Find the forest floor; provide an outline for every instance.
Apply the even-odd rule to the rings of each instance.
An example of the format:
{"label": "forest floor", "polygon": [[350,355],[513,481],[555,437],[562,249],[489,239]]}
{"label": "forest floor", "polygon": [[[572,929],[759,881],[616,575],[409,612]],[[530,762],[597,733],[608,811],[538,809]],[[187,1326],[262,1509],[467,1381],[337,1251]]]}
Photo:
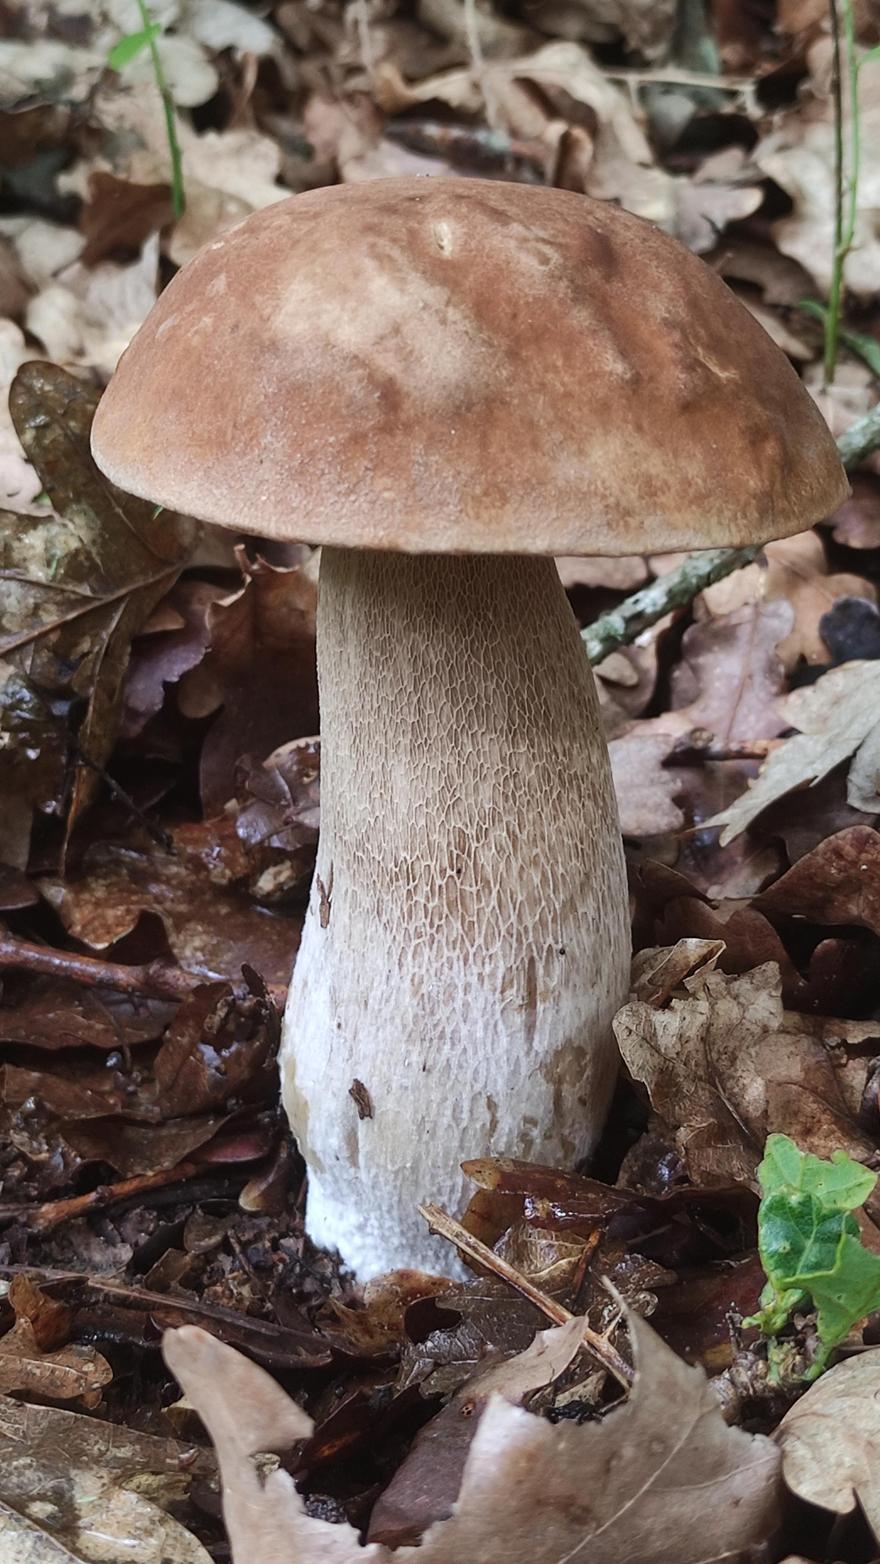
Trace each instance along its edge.
{"label": "forest floor", "polygon": [[[0,0],[0,945],[0,1556],[29,1564],[126,1559],[138,1564],[204,1564],[255,1548],[304,1564],[410,1545],[434,1561],[802,1559],[864,1564],[879,1558],[880,1208],[869,1172],[880,1165],[880,452],[851,466],[852,497],[820,526],[779,543],[609,653],[596,668],[631,872],[635,958],[632,1000],[617,1021],[625,1069],[598,1156],[580,1173],[480,1161],[465,1227],[494,1257],[465,1285],[403,1272],[362,1292],[303,1236],[304,1170],[278,1108],[278,1023],[307,897],[320,815],[314,551],[199,528],[112,495],[88,456],[90,416],[120,354],[177,268],[233,221],[294,191],[390,175],[452,173],[556,185],[619,203],[675,235],[718,272],[796,366],[839,439],[877,406],[880,353],[880,15],[872,0],[853,5],[861,145],[838,359],[831,383],[823,358],[834,245],[836,120],[828,7],[818,0],[439,0],[156,1],[151,10],[182,156],[183,213],[176,214],[165,113],[134,0]],[[798,1289],[771,1353],[748,1319],[767,1280],[758,1249],[759,1166],[770,1133],[823,1160],[840,1151],[868,1170],[818,1214],[833,1227],[832,1289]],[[582,627],[683,562],[664,555],[559,561]],[[215,1458],[191,1405],[212,1431],[228,1481],[250,1495],[249,1522],[222,1521]],[[189,1406],[160,1354],[164,1329],[197,1324],[245,1362],[195,1337],[176,1366]],[[572,1313],[637,1370],[631,1391],[571,1334]],[[807,1388],[833,1305],[843,1309],[837,1365]],[[256,1481],[250,1448],[282,1451],[277,1484]],[[264,1396],[253,1447],[229,1428]],[[851,147],[852,97],[842,93],[842,144]],[[818,1198],[816,1164],[804,1163],[803,1200]]]}

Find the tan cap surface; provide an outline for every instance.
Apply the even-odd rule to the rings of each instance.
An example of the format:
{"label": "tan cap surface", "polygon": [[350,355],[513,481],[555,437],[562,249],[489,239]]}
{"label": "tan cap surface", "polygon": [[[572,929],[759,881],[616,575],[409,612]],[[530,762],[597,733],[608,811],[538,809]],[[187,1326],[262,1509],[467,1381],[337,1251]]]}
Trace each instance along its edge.
{"label": "tan cap surface", "polygon": [[682,247],[637,217],[570,192],[475,180],[407,178],[316,190],[259,211],[206,248],[171,282],[125,355],[94,419],[93,451],[104,472],[124,489],[209,521],[278,538],[420,552],[621,553],[759,542],[799,530],[833,510],[848,491],[833,439],[788,361],[717,276]]}

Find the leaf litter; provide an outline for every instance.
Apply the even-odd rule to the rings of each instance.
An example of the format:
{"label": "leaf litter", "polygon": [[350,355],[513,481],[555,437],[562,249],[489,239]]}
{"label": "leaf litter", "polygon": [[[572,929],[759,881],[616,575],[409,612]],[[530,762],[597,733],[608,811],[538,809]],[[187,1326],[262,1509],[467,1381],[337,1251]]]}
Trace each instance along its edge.
{"label": "leaf litter", "polygon": [[[0,1097],[1,1436],[0,1527],[10,1557],[199,1561],[226,1558],[215,1466],[194,1411],[178,1403],[158,1352],[161,1333],[217,1443],[236,1558],[267,1540],[285,1558],[385,1558],[416,1545],[439,1559],[742,1557],[778,1537],[777,1557],[869,1558],[877,1511],[869,1454],[877,1442],[875,1320],[855,1321],[840,1361],[812,1386],[769,1383],[767,1351],[746,1321],[760,1308],[757,1175],[768,1133],[824,1158],[841,1149],[871,1170],[880,1148],[880,864],[877,853],[879,747],[872,694],[879,654],[877,453],[852,473],[853,497],[818,529],[784,541],[605,659],[598,675],[632,877],[634,992],[615,1023],[626,1067],[599,1156],[587,1173],[479,1158],[465,1227],[500,1267],[458,1284],[405,1272],[361,1292],[302,1236],[302,1167],[278,1117],[277,1024],[312,872],[320,809],[320,747],[314,664],[315,559],[307,549],[223,537],[114,492],[90,465],[87,428],[98,391],[164,283],[197,249],[252,210],[318,185],[402,173],[466,173],[554,184],[616,201],[673,232],[713,266],[798,367],[838,437],[877,402],[876,59],[858,73],[863,151],[838,379],[823,386],[821,325],[799,305],[828,298],[835,132],[826,7],[808,0],[761,6],[644,4],[644,0],[523,0],[507,10],[435,0],[414,6],[166,0],[152,9],[181,145],[185,208],[175,219],[165,117],[146,51],[109,52],[142,24],[128,0],[78,12],[6,0],[0,55],[0,493],[4,510],[0,810]],[[676,563],[643,557],[559,565],[582,626]],[[559,1307],[638,1361],[629,1399],[593,1358],[545,1325]],[[784,1350],[807,1363],[817,1319],[806,1306],[788,1324]],[[551,1338],[569,1343],[522,1388],[522,1355]],[[867,1251],[880,1253],[874,1195],[853,1217]],[[867,54],[880,40],[870,7],[855,7],[857,46]],[[668,1488],[650,1464],[669,1448]]]}

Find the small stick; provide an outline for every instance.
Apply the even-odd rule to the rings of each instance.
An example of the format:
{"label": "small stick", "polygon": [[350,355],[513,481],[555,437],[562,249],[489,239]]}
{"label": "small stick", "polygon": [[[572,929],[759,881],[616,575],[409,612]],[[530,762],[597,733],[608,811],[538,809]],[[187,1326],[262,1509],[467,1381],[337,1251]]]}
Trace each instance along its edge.
{"label": "small stick", "polygon": [[59,950],[4,933],[0,937],[0,969],[13,969],[66,979],[87,987],[106,987],[121,992],[170,1000],[186,998],[201,983],[217,980],[195,974],[165,962],[157,961],[141,965],[130,965],[113,962],[74,952]]}
{"label": "small stick", "polygon": [[[644,631],[675,608],[687,606],[700,592],[732,572],[754,561],[761,549],[748,548],[707,550],[690,555],[678,569],[670,572],[620,603],[617,608],[602,616],[581,632],[589,661],[595,666],[617,648],[631,643]],[[837,444],[842,463],[848,471],[880,446],[880,404],[838,439]]]}
{"label": "small stick", "polygon": [[28,1228],[38,1232],[48,1232],[95,1209],[178,1182],[183,1182],[204,1170],[203,1166],[191,1161],[183,1161],[172,1168],[161,1172],[133,1177],[113,1184],[102,1185],[85,1194],[43,1203],[35,1207],[27,1205],[0,1205],[0,1220],[13,1220],[17,1217],[23,1218]]}
{"label": "small stick", "polygon": [[[235,993],[245,992],[241,982],[223,974],[197,974],[164,961],[156,961],[140,965],[129,965],[38,944],[4,932],[0,936],[0,969],[18,970],[68,980],[86,987],[103,987],[135,996],[174,1000],[186,999],[201,983],[229,982]],[[287,990],[283,984],[266,984],[267,990],[274,1002],[283,1004]]]}
{"label": "small stick", "polygon": [[[538,1289],[525,1277],[469,1233],[463,1226],[436,1205],[428,1204],[418,1208],[431,1230],[451,1242],[463,1253],[507,1283],[542,1312],[556,1325],[564,1325],[576,1317],[571,1312]],[[583,1342],[605,1368],[627,1388],[634,1384],[635,1372],[604,1336],[583,1324]]]}

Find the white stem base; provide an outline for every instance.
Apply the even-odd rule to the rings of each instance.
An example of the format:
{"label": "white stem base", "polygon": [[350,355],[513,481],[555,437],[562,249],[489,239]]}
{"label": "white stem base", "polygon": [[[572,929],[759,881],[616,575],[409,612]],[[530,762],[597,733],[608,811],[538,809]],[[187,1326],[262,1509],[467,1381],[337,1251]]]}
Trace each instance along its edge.
{"label": "white stem base", "polygon": [[628,909],[622,845],[592,675],[552,560],[515,557],[418,557],[325,549],[321,567],[318,646],[322,717],[322,824],[316,874],[285,1016],[282,1055],[284,1104],[309,1169],[307,1231],[316,1244],[336,1249],[361,1278],[406,1265],[449,1274],[456,1268],[447,1244],[429,1237],[416,1205],[431,1200],[458,1214],[467,1198],[461,1160],[494,1154],[568,1166],[591,1149],[603,1124],[617,1066],[610,1019],[626,998],[629,972]]}

